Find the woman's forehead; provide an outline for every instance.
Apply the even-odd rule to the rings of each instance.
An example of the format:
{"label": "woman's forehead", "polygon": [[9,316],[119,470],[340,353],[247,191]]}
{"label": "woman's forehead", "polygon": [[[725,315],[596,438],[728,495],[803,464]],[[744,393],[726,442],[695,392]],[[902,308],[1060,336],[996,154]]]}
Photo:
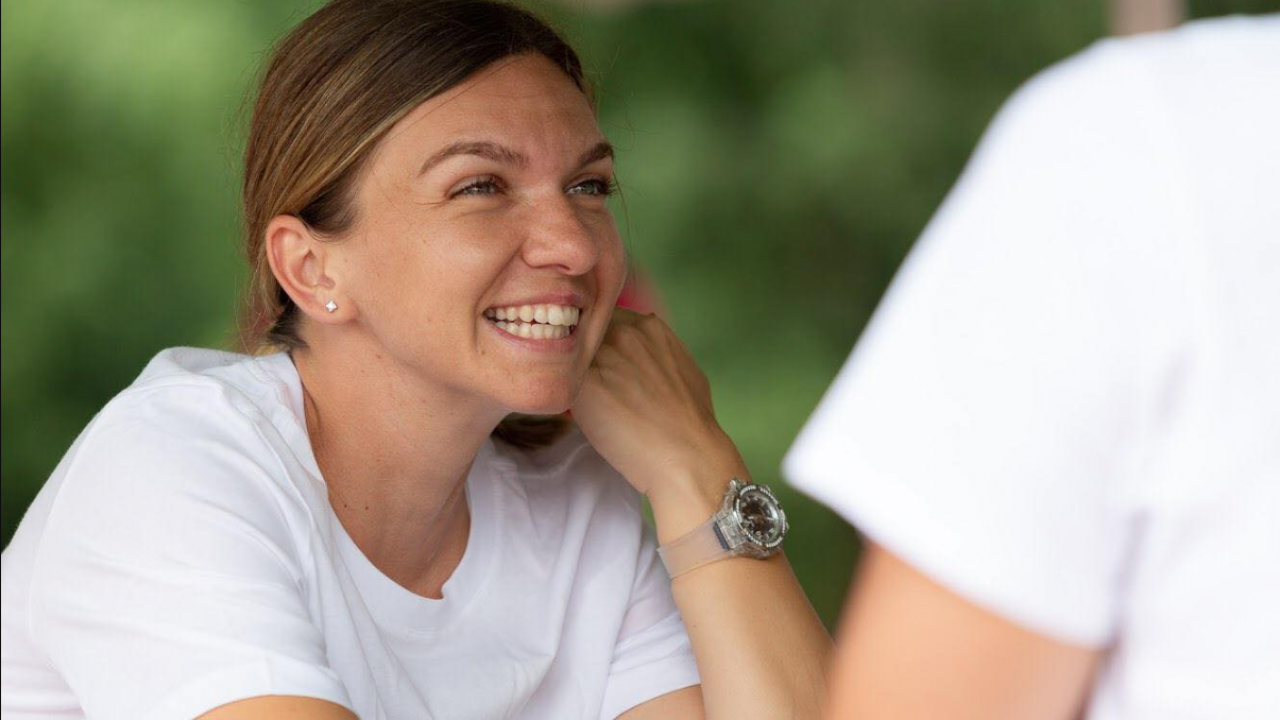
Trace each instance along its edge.
{"label": "woman's forehead", "polygon": [[460,140],[489,141],[530,156],[546,153],[576,155],[604,140],[587,97],[562,70],[540,55],[523,55],[502,60],[480,71],[466,81],[416,107],[393,127],[387,143],[405,150],[412,147],[420,154],[431,154]]}

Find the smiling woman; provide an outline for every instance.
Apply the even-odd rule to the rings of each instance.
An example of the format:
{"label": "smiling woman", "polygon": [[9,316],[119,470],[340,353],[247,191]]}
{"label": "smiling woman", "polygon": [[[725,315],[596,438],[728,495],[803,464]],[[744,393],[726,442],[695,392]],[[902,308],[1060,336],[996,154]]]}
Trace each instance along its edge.
{"label": "smiling woman", "polygon": [[[612,148],[596,125],[580,61],[574,51],[537,18],[500,4],[427,2],[377,7],[337,3],[309,18],[281,44],[262,81],[246,153],[244,196],[246,235],[258,290],[248,310],[244,343],[250,350],[308,347],[301,324],[308,297],[297,303],[281,272],[282,251],[272,242],[346,240],[356,233],[376,239],[377,248],[334,248],[332,262],[363,262],[366,266],[347,275],[377,280],[378,286],[358,306],[376,313],[371,303],[399,304],[400,313],[377,314],[415,327],[443,316],[443,304],[477,299],[477,283],[487,280],[487,291],[498,291],[508,280],[500,266],[515,250],[513,243],[529,219],[516,212],[492,212],[500,204],[532,199],[533,178],[550,182],[552,192],[580,198],[569,213],[593,215],[588,254],[604,253],[597,272],[573,269],[597,294],[588,299],[595,308],[611,308],[623,273],[621,247],[603,199],[613,192]],[[404,284],[392,293],[376,262],[399,263],[409,243],[456,255],[454,261],[423,266],[423,275],[395,274]],[[563,423],[549,416],[532,421],[518,417],[497,427],[498,436],[527,448],[554,438]],[[437,326],[426,336],[406,327],[385,327],[393,337],[436,341],[422,353],[447,372],[465,368],[436,348],[477,347]],[[487,361],[489,387],[512,387],[508,376],[551,393],[555,387]],[[523,202],[523,214],[533,213],[551,237],[572,239],[546,223],[558,221],[543,203]],[[331,324],[344,324],[356,307],[329,296]],[[559,402],[526,408],[531,412],[560,413],[572,398],[562,393]],[[511,333],[527,339],[545,332],[541,321]],[[533,297],[502,298],[503,307],[536,304]],[[479,257],[473,237],[486,237],[487,257]],[[359,190],[376,193],[372,204],[360,202]],[[371,223],[358,223],[357,207],[363,208]],[[465,273],[465,262],[489,265]],[[471,286],[461,292],[449,281],[465,281]],[[597,312],[598,324],[607,322],[608,312]],[[318,77],[316,67],[333,69]]]}
{"label": "smiling woman", "polygon": [[[755,492],[736,449],[715,420],[707,382],[679,341],[660,320],[613,309],[625,276],[625,257],[606,199],[613,190],[613,151],[597,124],[577,56],[552,30],[522,9],[486,0],[335,0],[301,23],[276,49],[261,82],[245,156],[244,202],[247,249],[256,274],[243,337],[252,355],[180,347],[164,351],[89,424],[52,474],[3,555],[4,717],[35,718],[55,706],[67,718],[232,718],[313,717],[736,718],[815,715],[830,641],[778,549],[787,524],[779,506],[739,518],[737,493]],[[572,408],[575,428],[508,426],[511,417],[557,415]],[[658,543],[698,550],[698,570],[659,557]],[[640,492],[652,501],[656,528],[642,519]]]}
{"label": "smiling woman", "polygon": [[[501,57],[459,84],[412,106],[365,155],[352,163],[301,209],[271,202],[248,216],[265,231],[251,234],[250,254],[258,259],[263,297],[277,300],[259,311],[276,316],[268,338],[292,348],[306,387],[313,390],[325,380],[306,381],[318,358],[340,357],[363,368],[391,362],[397,368],[431,380],[436,397],[443,391],[453,407],[473,409],[478,422],[490,423],[481,402],[504,412],[555,414],[569,407],[606,327],[625,273],[621,242],[605,200],[612,183],[612,153],[596,125],[589,101],[572,77],[539,52]],[[546,317],[520,319],[518,333],[503,332],[485,316],[498,308],[548,306],[566,309],[578,318],[572,336],[549,337]],[[254,128],[247,160],[251,177],[261,154],[256,147],[262,137],[278,138],[282,133],[266,124]],[[316,123],[315,146],[338,147],[325,130],[328,123]],[[263,93],[296,79],[268,74]],[[277,114],[263,110],[258,117],[296,116],[302,110]],[[320,314],[314,309],[332,300],[337,308]]]}

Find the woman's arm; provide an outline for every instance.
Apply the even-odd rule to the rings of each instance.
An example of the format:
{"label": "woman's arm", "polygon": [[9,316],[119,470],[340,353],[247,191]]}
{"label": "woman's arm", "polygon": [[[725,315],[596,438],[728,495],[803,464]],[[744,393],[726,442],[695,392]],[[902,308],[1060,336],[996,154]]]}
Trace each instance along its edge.
{"label": "woman's arm", "polygon": [[825,718],[891,719],[1018,720],[1029,718],[1066,720],[1079,715],[1101,652],[1056,641],[1021,627],[965,601],[878,546],[867,545],[841,624],[838,651]]}
{"label": "woman's arm", "polygon": [[[619,310],[572,413],[592,444],[630,483],[649,497],[656,518],[659,544],[666,544],[706,521],[718,510],[731,478],[750,479],[738,452],[714,419],[708,383],[680,341],[660,319]],[[823,675],[833,644],[782,554],[766,560],[734,558],[708,564],[674,578],[671,589],[688,631],[702,680],[701,703],[694,703],[692,691],[673,692],[638,706],[622,717],[635,720],[652,716],[698,718],[705,705],[705,717],[715,720],[818,718],[826,687]]]}
{"label": "woman's arm", "polygon": [[[702,692],[707,718],[818,718],[826,692],[825,674],[832,654],[832,641],[797,580],[784,553],[766,559],[734,558],[711,563],[680,575],[672,581],[672,591],[688,630],[702,678]],[[686,489],[650,495],[657,524],[659,543],[666,544],[697,526],[716,512],[730,477],[750,480],[746,468],[741,462],[709,463]]]}
{"label": "woman's arm", "polygon": [[296,696],[260,696],[226,704],[200,716],[199,720],[357,720],[355,715],[345,707],[328,701],[315,698]]}

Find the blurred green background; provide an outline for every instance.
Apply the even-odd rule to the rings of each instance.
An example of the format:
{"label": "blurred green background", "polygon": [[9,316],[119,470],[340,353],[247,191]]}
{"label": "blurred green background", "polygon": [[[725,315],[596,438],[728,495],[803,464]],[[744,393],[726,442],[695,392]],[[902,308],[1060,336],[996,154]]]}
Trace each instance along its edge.
{"label": "blurred green background", "polygon": [[[614,209],[632,254],[658,287],[671,319],[713,382],[718,413],[759,480],[780,487],[794,525],[787,552],[823,619],[834,625],[858,549],[854,532],[838,517],[780,483],[779,460],[848,353],[899,262],[948,189],[1001,100],[1032,74],[1108,33],[1107,6],[1100,0],[936,0],[615,2],[536,5],[580,49],[598,87],[602,128],[619,149],[618,170],[625,202]],[[175,345],[231,347],[237,299],[248,276],[240,252],[237,195],[243,102],[271,43],[319,4],[315,1],[7,0],[2,5],[2,311],[3,443],[0,451],[3,539],[7,544],[24,510],[80,430],[107,400],[130,383],[154,352]],[[1190,17],[1276,10],[1279,2],[1202,0],[1187,6]]]}

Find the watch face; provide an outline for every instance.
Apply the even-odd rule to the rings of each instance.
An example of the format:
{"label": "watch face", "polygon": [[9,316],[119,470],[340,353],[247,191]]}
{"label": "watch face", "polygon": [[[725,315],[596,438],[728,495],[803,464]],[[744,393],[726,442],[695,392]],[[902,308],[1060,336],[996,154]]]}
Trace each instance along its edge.
{"label": "watch face", "polygon": [[741,528],[753,542],[765,547],[774,547],[780,543],[786,528],[785,516],[778,502],[767,489],[752,485],[743,489],[738,496],[736,506]]}

